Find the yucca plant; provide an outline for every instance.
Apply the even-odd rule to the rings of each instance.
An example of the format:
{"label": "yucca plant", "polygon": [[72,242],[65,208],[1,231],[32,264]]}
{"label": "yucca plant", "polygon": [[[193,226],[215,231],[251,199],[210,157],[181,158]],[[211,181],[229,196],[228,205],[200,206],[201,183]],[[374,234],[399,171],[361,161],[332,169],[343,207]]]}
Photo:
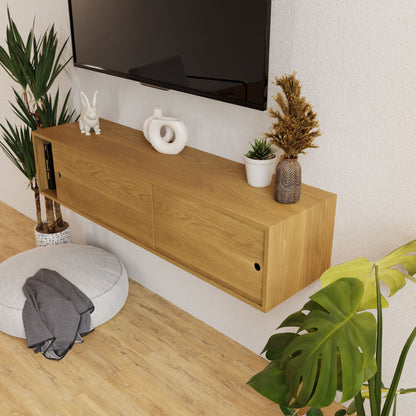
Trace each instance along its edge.
{"label": "yucca plant", "polygon": [[[359,416],[366,416],[364,401],[369,398],[370,416],[396,416],[397,397],[402,394],[416,392],[415,388],[405,389],[398,388],[400,378],[408,352],[416,336],[416,326],[412,331],[401,352],[391,385],[387,389],[382,382],[382,307],[389,305],[380,292],[380,282],[384,282],[389,286],[391,295],[404,286],[407,280],[415,282],[416,264],[416,239],[394,251],[379,261],[372,263],[363,257],[328,269],[321,277],[322,289],[315,293],[301,310],[287,317],[279,327],[286,330],[273,335],[269,340],[263,351],[271,362],[265,369],[251,378],[248,384],[265,396],[279,404],[285,415],[297,415],[300,408],[307,406],[311,407],[307,415],[322,416],[321,408],[328,406],[334,401],[337,392],[342,392],[341,402],[353,399],[348,409],[337,410],[336,416],[355,413]],[[377,309],[377,318],[367,310],[369,309]],[[295,328],[291,332],[287,328]],[[386,394],[383,400],[382,393]]]}
{"label": "yucca plant", "polygon": [[55,203],[45,196],[46,223],[42,219],[41,206],[35,166],[31,132],[39,128],[49,127],[70,122],[74,117],[74,111],[70,112],[67,107],[70,94],[70,90],[66,95],[63,104],[59,107],[59,88],[53,97],[49,92],[55,80],[65,67],[70,59],[61,64],[60,61],[68,39],[58,49],[58,41],[54,26],[48,29],[38,40],[35,35],[33,26],[27,37],[26,41],[23,40],[8,10],[8,26],[6,30],[6,49],[0,46],[0,64],[13,81],[20,85],[22,89],[21,95],[13,88],[16,104],[11,103],[13,111],[26,127],[15,127],[8,120],[0,126],[2,133],[0,146],[16,167],[25,175],[35,196],[37,224],[37,231],[51,233],[60,231],[68,226],[63,222],[59,204]]}

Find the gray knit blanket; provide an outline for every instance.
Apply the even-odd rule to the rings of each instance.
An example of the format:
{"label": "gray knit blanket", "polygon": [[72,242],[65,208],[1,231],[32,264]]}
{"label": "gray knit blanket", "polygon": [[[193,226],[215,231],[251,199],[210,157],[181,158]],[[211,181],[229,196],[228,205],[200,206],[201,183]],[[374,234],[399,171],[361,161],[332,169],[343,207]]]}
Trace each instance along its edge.
{"label": "gray knit blanket", "polygon": [[55,271],[41,268],[35,275],[27,279],[23,287],[26,298],[22,314],[28,347],[33,349],[35,353],[41,352],[47,359],[61,360],[75,343],[82,342],[82,337],[92,331],[90,315],[94,309],[93,304],[89,298],[73,284]]}

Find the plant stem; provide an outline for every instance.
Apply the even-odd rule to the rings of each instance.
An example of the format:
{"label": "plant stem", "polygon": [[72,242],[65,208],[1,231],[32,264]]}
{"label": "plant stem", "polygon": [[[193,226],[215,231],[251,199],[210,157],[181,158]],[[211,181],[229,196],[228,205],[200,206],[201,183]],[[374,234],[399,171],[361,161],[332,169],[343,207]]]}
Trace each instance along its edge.
{"label": "plant stem", "polygon": [[381,403],[382,377],[382,342],[383,330],[382,309],[381,300],[380,285],[378,271],[378,265],[375,265],[375,274],[377,297],[377,333],[376,356],[377,372],[375,376],[375,395],[377,410],[377,415],[380,415]]}
{"label": "plant stem", "polygon": [[390,388],[385,401],[381,415],[382,416],[388,416],[395,397],[398,385],[402,372],[407,355],[411,346],[413,342],[416,337],[416,327],[415,327],[408,338],[404,346],[399,359]]}
{"label": "plant stem", "polygon": [[55,230],[55,222],[53,206],[53,201],[49,198],[45,196],[45,208],[47,220],[47,225],[48,233],[53,233]]}
{"label": "plant stem", "polygon": [[363,404],[363,399],[360,391],[354,398],[357,414],[357,416],[365,416],[365,412]]}
{"label": "plant stem", "polygon": [[31,183],[30,186],[34,193],[36,210],[37,226],[40,226],[42,223],[41,210],[41,206],[39,190],[38,186],[37,181],[35,178]]}
{"label": "plant stem", "polygon": [[60,204],[55,201],[54,202],[54,209],[56,221],[57,226],[59,227],[63,227],[63,222],[62,215],[61,211]]}
{"label": "plant stem", "polygon": [[376,360],[377,372],[372,378],[368,380],[369,384],[370,407],[371,411],[371,416],[379,416],[381,407],[381,392],[382,384],[381,380],[382,366],[382,313],[381,298],[379,281],[378,270],[378,265],[374,264],[375,272],[376,289],[377,301],[377,327],[376,350]]}
{"label": "plant stem", "polygon": [[379,416],[379,413],[377,404],[376,385],[376,381],[375,381],[377,373],[376,374],[376,375],[370,379],[368,380],[369,386],[369,392],[370,404],[371,416]]}
{"label": "plant stem", "polygon": [[397,393],[394,398],[393,414],[393,416],[396,416],[397,406]]}

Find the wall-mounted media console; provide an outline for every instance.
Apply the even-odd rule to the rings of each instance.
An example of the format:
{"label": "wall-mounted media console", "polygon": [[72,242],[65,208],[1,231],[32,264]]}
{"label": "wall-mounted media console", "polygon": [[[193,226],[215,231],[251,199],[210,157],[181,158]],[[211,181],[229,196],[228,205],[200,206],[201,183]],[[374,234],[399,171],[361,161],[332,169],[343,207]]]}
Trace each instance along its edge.
{"label": "wall-mounted media console", "polygon": [[[101,135],[86,136],[80,133],[77,122],[70,124],[34,131],[33,136],[40,192],[65,206],[184,269],[255,307],[266,312],[317,279],[330,264],[336,201],[336,195],[303,184],[301,201],[292,205],[281,205],[274,201],[271,188],[253,188],[247,184],[243,165],[187,146],[179,155],[158,154],[145,139],[140,131],[104,120],[100,120]],[[46,170],[44,143],[51,143],[49,149],[53,159],[56,189],[52,189]]]}

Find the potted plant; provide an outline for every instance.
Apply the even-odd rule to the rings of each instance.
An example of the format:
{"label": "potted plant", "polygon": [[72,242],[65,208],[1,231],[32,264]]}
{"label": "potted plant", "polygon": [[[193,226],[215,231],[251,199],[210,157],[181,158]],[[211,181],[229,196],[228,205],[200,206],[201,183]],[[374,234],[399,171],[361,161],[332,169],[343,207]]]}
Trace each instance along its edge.
{"label": "potted plant", "polygon": [[37,245],[43,245],[71,241],[68,223],[63,221],[59,204],[45,197],[45,205],[46,221],[42,219],[41,205],[38,185],[36,177],[36,169],[32,142],[31,131],[41,128],[67,123],[73,120],[74,111],[69,112],[67,108],[70,90],[66,95],[59,111],[59,88],[52,96],[49,92],[55,80],[70,60],[61,64],[60,60],[68,40],[58,49],[57,35],[53,26],[38,39],[35,36],[33,26],[24,42],[8,10],[8,26],[6,32],[6,49],[0,46],[0,64],[6,72],[22,89],[21,94],[14,89],[16,104],[11,103],[14,114],[25,124],[21,126],[14,126],[8,120],[0,126],[2,134],[0,141],[0,146],[9,158],[28,180],[35,197],[37,223],[35,229]]}
{"label": "potted plant", "polygon": [[[416,391],[416,389],[399,389],[398,384],[408,351],[416,336],[416,326],[412,331],[402,350],[391,385],[386,389],[382,382],[382,307],[387,307],[389,302],[380,294],[380,281],[389,285],[391,296],[404,286],[407,279],[415,282],[416,264],[416,239],[397,249],[379,261],[372,263],[363,257],[331,268],[321,276],[322,289],[313,294],[301,310],[287,317],[278,328],[286,331],[272,335],[264,349],[270,362],[266,368],[251,378],[248,384],[265,396],[279,404],[285,415],[298,415],[298,409],[307,406],[311,407],[307,415],[322,415],[320,408],[328,406],[334,401],[337,391],[342,393],[341,402],[354,399],[347,410],[343,409],[336,411],[336,416],[355,413],[359,416],[366,416],[364,401],[367,396],[370,402],[371,416],[381,416],[396,415],[396,402],[399,395]],[[377,309],[377,318],[371,313],[367,309]]]}
{"label": "potted plant", "polygon": [[277,166],[274,185],[274,194],[275,200],[281,203],[295,203],[300,199],[301,189],[301,169],[298,159],[298,155],[304,153],[306,149],[319,147],[314,142],[315,138],[321,135],[317,118],[317,114],[313,111],[311,104],[307,102],[305,97],[301,96],[301,87],[300,82],[296,77],[296,73],[289,75],[285,75],[280,78],[276,78],[274,83],[282,89],[284,96],[279,92],[274,98],[279,107],[276,111],[270,107],[268,111],[269,116],[275,119],[269,132],[265,133],[265,136],[270,139],[272,143],[284,152]]}
{"label": "potted plant", "polygon": [[264,139],[255,139],[254,144],[250,142],[251,148],[245,155],[246,174],[249,185],[256,187],[265,187],[270,185],[274,170],[276,156],[275,154],[275,150],[267,139],[263,138]]}

